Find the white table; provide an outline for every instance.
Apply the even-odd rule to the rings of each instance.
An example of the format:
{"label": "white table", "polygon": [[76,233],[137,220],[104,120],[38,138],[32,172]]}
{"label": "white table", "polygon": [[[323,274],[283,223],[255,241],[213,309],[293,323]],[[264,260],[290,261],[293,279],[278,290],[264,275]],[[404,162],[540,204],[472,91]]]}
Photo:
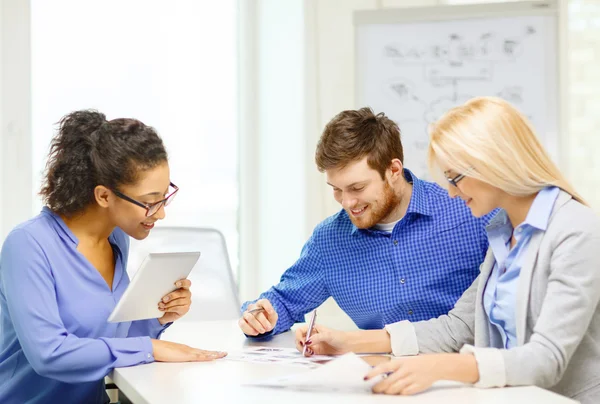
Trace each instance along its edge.
{"label": "white table", "polygon": [[[219,360],[205,363],[155,363],[126,368],[115,369],[111,376],[115,383],[135,404],[168,403],[188,404],[217,402],[221,403],[266,404],[270,403],[293,404],[311,404],[336,402],[346,404],[372,402],[431,404],[435,403],[504,404],[532,403],[559,404],[576,403],[571,400],[537,387],[520,387],[496,389],[480,389],[444,382],[439,383],[426,392],[413,396],[389,396],[369,394],[345,394],[321,392],[301,392],[283,389],[276,389],[242,386],[243,383],[284,374],[309,371],[301,367],[290,365],[264,364]],[[164,339],[187,344],[201,349],[220,350],[239,350],[246,346],[259,345],[283,347],[293,347],[293,334],[288,332],[277,336],[268,342],[256,343],[249,340],[239,330],[235,321],[204,322],[181,322],[170,327],[164,334]]]}

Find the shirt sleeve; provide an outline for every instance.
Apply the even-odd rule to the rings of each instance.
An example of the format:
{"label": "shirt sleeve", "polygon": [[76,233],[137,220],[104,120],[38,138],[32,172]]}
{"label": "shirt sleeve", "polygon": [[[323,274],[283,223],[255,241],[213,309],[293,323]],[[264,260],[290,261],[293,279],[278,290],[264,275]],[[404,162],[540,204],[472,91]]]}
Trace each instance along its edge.
{"label": "shirt sleeve", "polygon": [[[279,283],[260,295],[259,299],[268,299],[278,314],[278,320],[276,326],[270,334],[277,334],[288,330],[295,322],[304,322],[304,315],[322,304],[330,296],[324,281],[324,270],[317,242],[314,233],[304,246],[298,260],[288,269],[283,274]],[[249,305],[257,300],[245,302],[240,311],[244,312]],[[257,337],[265,337],[264,334]]]}
{"label": "shirt sleeve", "polygon": [[173,323],[168,323],[162,326],[157,319],[148,319],[144,320],[133,321],[128,332],[128,337],[133,337],[148,336],[154,339],[160,339],[161,334]]}
{"label": "shirt sleeve", "polygon": [[17,229],[8,236],[3,247],[0,260],[2,286],[5,293],[7,306],[19,342],[28,361],[36,372],[42,376],[68,383],[80,383],[100,380],[114,368],[130,366],[154,361],[152,345],[149,336],[129,338],[80,338],[68,332],[62,322],[59,312],[51,266],[42,248],[30,233],[23,229]]}

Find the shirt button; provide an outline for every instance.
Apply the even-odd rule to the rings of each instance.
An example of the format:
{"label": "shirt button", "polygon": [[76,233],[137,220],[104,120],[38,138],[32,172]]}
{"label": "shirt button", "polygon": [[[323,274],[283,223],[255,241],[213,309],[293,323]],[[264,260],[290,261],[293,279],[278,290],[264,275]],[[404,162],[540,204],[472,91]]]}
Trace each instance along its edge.
{"label": "shirt button", "polygon": [[403,277],[401,280],[400,278],[400,283],[403,284],[405,283],[405,279]]}
{"label": "shirt button", "polygon": [[413,313],[413,310],[409,310],[408,313],[410,315],[414,314]]}
{"label": "shirt button", "polygon": [[148,353],[147,356],[148,360],[149,359],[151,358],[151,354]]}
{"label": "shirt button", "polygon": [[398,240],[394,240],[393,242],[395,246],[396,245],[397,247],[398,243]]}

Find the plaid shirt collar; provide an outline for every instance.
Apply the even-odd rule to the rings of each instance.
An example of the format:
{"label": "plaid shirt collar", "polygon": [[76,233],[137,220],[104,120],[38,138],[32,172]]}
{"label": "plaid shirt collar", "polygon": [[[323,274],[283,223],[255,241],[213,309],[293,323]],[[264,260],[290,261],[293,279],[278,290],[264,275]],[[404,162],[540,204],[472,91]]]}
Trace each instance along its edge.
{"label": "plaid shirt collar", "polygon": [[[429,216],[433,215],[429,202],[428,196],[423,181],[418,178],[408,169],[404,169],[403,172],[406,181],[413,185],[412,190],[411,198],[406,212],[405,217],[411,214]],[[353,228],[351,234],[355,234],[358,230],[379,232],[378,230],[366,229],[359,229],[352,223]]]}

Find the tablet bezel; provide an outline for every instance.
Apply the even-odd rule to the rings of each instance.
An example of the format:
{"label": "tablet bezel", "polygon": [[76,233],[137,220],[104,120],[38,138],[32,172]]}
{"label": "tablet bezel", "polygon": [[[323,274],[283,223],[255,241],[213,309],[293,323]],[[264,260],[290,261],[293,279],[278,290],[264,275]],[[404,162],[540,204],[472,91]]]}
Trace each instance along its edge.
{"label": "tablet bezel", "polygon": [[[126,289],[107,320],[110,323],[116,323],[133,321],[163,317],[164,313],[158,309],[158,303],[163,296],[177,289],[175,285],[176,281],[188,277],[192,270],[197,264],[201,255],[199,251],[184,252],[149,253],[145,258]],[[139,294],[137,289],[148,282],[152,282],[155,277],[163,286],[160,296],[153,296],[145,297],[145,302],[131,302],[132,296]],[[152,264],[160,261],[164,261],[165,258],[173,260],[173,264],[168,266],[174,269],[166,272],[164,268]],[[185,263],[180,260],[178,263],[178,258],[184,258]],[[156,272],[161,270],[160,277],[155,276],[160,273]],[[158,284],[153,286],[158,289]]]}

